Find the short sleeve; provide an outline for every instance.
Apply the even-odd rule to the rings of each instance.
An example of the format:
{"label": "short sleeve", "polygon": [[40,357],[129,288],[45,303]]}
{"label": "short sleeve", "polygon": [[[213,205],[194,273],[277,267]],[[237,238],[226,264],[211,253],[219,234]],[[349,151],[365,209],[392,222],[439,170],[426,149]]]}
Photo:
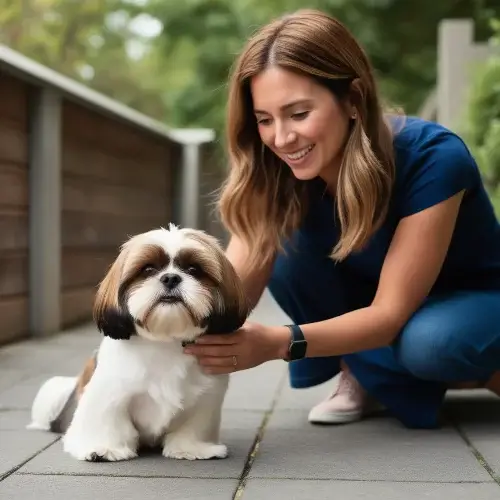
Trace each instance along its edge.
{"label": "short sleeve", "polygon": [[472,190],[480,181],[480,174],[476,163],[463,141],[456,135],[449,131],[443,129],[422,140],[407,153],[402,166],[402,178],[399,184],[400,216],[405,217],[419,212],[437,204],[449,198],[463,190]]}

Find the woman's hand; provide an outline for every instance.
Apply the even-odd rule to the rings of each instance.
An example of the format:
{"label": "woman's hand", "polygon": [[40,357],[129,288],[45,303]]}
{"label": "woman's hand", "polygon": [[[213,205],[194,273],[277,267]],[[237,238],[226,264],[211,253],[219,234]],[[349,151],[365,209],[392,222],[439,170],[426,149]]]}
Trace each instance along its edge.
{"label": "woman's hand", "polygon": [[282,353],[286,350],[290,336],[289,331],[286,327],[269,327],[256,323],[246,322],[241,328],[233,333],[221,335],[213,334],[202,336],[196,342],[185,347],[184,352],[196,356],[204,372],[211,374],[226,374],[241,370],[252,368],[270,360],[282,358]]}

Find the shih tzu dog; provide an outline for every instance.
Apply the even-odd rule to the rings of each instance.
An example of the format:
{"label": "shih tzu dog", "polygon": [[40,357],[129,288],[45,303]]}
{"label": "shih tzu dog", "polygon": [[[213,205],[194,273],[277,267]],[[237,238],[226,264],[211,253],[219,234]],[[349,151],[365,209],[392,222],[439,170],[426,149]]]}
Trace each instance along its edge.
{"label": "shih tzu dog", "polygon": [[158,229],[134,236],[125,243],[98,289],[94,305],[94,318],[98,328],[104,335],[96,353],[88,362],[78,377],[52,377],[41,386],[33,402],[31,428],[63,433],[63,449],[77,459],[91,461],[118,461],[136,457],[141,446],[155,447],[160,446],[165,457],[194,460],[227,457],[227,447],[219,442],[221,410],[229,380],[229,375],[208,375],[202,372],[195,358],[183,353],[183,345],[204,334],[233,332],[243,324],[249,312],[239,279],[216,239],[202,231],[171,226],[166,229]]}

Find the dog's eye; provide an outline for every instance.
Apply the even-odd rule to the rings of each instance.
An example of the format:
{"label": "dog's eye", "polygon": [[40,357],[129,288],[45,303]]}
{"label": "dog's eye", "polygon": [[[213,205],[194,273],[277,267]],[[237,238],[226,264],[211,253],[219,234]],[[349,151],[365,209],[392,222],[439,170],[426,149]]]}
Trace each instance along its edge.
{"label": "dog's eye", "polygon": [[196,264],[192,264],[188,266],[186,270],[188,274],[195,276],[198,276],[202,274],[202,270],[200,266]]}
{"label": "dog's eye", "polygon": [[149,276],[150,275],[156,272],[156,268],[152,265],[151,264],[147,264],[141,268],[141,274]]}

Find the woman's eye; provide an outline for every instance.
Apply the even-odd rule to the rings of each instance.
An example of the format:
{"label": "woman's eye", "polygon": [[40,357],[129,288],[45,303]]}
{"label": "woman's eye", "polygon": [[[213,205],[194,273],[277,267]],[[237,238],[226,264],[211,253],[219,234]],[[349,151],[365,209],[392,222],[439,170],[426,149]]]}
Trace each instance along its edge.
{"label": "woman's eye", "polygon": [[309,111],[303,111],[305,112],[294,113],[292,116],[293,119],[298,120],[302,120],[306,118],[309,114]]}
{"label": "woman's eye", "polygon": [[269,118],[259,118],[261,119],[257,119],[257,124],[260,125],[269,125],[271,121]]}

